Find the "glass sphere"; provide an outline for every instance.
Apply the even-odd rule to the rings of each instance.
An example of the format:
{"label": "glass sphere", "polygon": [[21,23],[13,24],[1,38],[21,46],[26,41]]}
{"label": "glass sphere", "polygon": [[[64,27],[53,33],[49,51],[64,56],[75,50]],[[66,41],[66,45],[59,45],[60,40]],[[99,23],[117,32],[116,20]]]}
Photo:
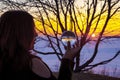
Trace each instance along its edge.
{"label": "glass sphere", "polygon": [[70,45],[73,46],[75,44],[76,40],[76,35],[71,31],[66,31],[64,32],[63,32],[61,36],[61,40],[65,47],[66,45],[67,47],[68,42],[70,42]]}

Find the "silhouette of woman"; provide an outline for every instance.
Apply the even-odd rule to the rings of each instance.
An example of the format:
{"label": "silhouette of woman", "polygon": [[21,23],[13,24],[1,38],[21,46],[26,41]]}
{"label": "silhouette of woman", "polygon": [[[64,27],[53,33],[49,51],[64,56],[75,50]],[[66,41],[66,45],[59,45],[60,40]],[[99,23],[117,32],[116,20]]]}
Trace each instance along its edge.
{"label": "silhouette of woman", "polygon": [[28,12],[20,10],[10,10],[12,11],[8,11],[2,14],[0,18],[0,80],[6,80],[10,79],[15,80],[52,80],[71,80],[72,72],[71,72],[73,69],[74,63],[73,61],[78,52],[79,48],[74,48],[66,51],[61,61],[61,66],[59,72],[59,76],[57,77],[55,77],[49,67],[38,57],[32,54],[31,54],[30,50],[32,50],[34,46],[34,41],[37,34],[35,30],[35,26],[33,18]]}

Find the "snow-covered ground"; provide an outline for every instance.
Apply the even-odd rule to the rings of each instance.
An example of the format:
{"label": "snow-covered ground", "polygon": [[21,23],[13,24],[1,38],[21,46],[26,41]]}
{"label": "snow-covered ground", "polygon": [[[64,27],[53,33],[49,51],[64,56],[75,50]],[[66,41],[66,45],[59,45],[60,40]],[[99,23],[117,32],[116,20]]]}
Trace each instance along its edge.
{"label": "snow-covered ground", "polygon": [[[103,42],[100,44],[98,54],[95,59],[93,63],[95,63],[105,60],[112,58],[116,53],[119,49],[120,51],[120,39],[109,39],[111,40],[107,40]],[[120,77],[120,55],[118,56],[114,59],[114,60],[109,63],[105,65],[99,66],[93,69],[95,73],[99,73],[100,75],[100,73],[104,74],[103,73],[108,75],[116,77]],[[46,63],[50,67],[52,71],[58,71],[60,63],[60,62],[57,57],[56,55],[44,55],[38,54],[38,56],[40,56]],[[94,43],[90,43],[86,45],[83,49],[81,53],[81,58],[83,64],[87,59],[91,57],[93,50],[94,47],[93,46]],[[43,52],[50,52],[53,50],[51,49],[46,47],[47,44],[43,41],[41,41],[35,44],[35,49],[36,49]]]}

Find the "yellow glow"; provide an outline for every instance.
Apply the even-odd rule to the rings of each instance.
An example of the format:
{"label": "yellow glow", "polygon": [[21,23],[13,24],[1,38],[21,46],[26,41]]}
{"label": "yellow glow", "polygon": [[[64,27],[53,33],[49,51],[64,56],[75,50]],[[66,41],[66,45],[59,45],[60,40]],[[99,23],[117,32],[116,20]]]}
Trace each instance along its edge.
{"label": "yellow glow", "polygon": [[74,38],[63,38],[62,41],[70,41],[76,39]]}
{"label": "yellow glow", "polygon": [[96,35],[94,34],[92,34],[92,37],[96,37]]}
{"label": "yellow glow", "polygon": [[[109,23],[108,23],[104,33],[104,36],[112,36],[119,35],[120,37],[120,16],[119,18],[120,13],[120,12],[116,14],[109,20]],[[54,33],[55,31],[59,33],[61,33],[61,30],[60,25],[56,24],[58,23],[52,20],[51,21],[52,24],[50,24],[48,20],[46,20],[46,26],[45,24],[43,28],[43,26],[42,23],[35,20],[36,27],[41,31],[45,33],[44,27],[45,27],[46,31],[46,33],[54,36],[55,34]],[[98,36],[100,31],[101,31],[104,25],[106,17],[105,13],[104,15],[102,15],[99,23],[97,28],[94,33],[96,35],[92,35],[93,33],[93,31],[95,27],[97,18],[96,17],[96,21],[95,19],[91,26],[91,31],[90,29],[89,36],[91,34],[93,37]],[[81,21],[79,21],[80,19],[80,17],[77,17],[77,18],[79,22],[78,21],[78,25],[79,23],[81,30],[82,28],[84,33],[86,28],[86,22],[84,18],[83,20],[84,26],[83,26]],[[69,15],[68,14],[67,27],[69,31],[71,27],[72,26],[69,19]],[[65,22],[63,19],[63,18],[62,16],[61,21],[64,26]],[[78,28],[76,26],[77,31],[76,29],[77,34],[80,34],[80,32]],[[50,16],[54,18],[56,17],[54,16]],[[74,27],[72,29],[74,32]],[[51,25],[51,27],[49,26]]]}

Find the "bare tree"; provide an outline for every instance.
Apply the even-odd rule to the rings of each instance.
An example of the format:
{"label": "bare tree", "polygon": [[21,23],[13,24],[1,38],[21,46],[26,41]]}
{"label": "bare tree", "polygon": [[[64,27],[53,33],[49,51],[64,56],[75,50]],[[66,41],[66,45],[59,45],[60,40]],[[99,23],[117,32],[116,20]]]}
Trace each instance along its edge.
{"label": "bare tree", "polygon": [[[49,53],[42,52],[35,50],[37,52],[44,55],[49,54],[56,54],[56,55],[60,61],[64,53],[63,46],[64,46],[61,42],[60,37],[61,33],[68,30],[72,31],[76,34],[77,38],[77,41],[75,45],[78,47],[79,45],[81,48],[79,54],[76,58],[76,66],[75,70],[76,72],[85,71],[93,68],[99,65],[102,65],[107,63],[111,61],[117,57],[120,53],[120,51],[116,52],[116,54],[111,58],[107,60],[99,62],[95,64],[91,64],[94,60],[96,56],[98,53],[99,48],[98,48],[101,41],[104,41],[105,39],[109,39],[117,36],[117,39],[120,34],[116,34],[111,36],[106,36],[106,34],[111,33],[116,31],[114,30],[110,31],[106,31],[108,23],[114,18],[113,16],[118,14],[120,10],[120,4],[119,6],[120,0],[76,0],[26,0],[22,2],[21,0],[21,2],[9,0],[4,0],[0,1],[4,6],[5,7],[1,7],[1,9],[0,11],[3,12],[7,10],[16,9],[20,9],[25,10],[29,12],[34,16],[35,20],[35,21],[39,23],[36,28],[40,35],[41,34],[45,36],[43,37],[38,37],[38,41],[41,40],[43,40],[47,42],[49,44],[44,47],[48,47],[52,49],[52,52],[47,52]],[[93,54],[84,64],[81,64],[80,60],[81,52],[84,46],[91,41],[95,41],[94,49]],[[94,40],[90,37],[94,34],[98,35],[97,36]],[[75,5],[78,3],[77,2],[81,5],[83,6]],[[101,21],[105,21],[101,23],[103,24],[101,25],[100,26]],[[84,4],[80,4],[81,2]]]}

